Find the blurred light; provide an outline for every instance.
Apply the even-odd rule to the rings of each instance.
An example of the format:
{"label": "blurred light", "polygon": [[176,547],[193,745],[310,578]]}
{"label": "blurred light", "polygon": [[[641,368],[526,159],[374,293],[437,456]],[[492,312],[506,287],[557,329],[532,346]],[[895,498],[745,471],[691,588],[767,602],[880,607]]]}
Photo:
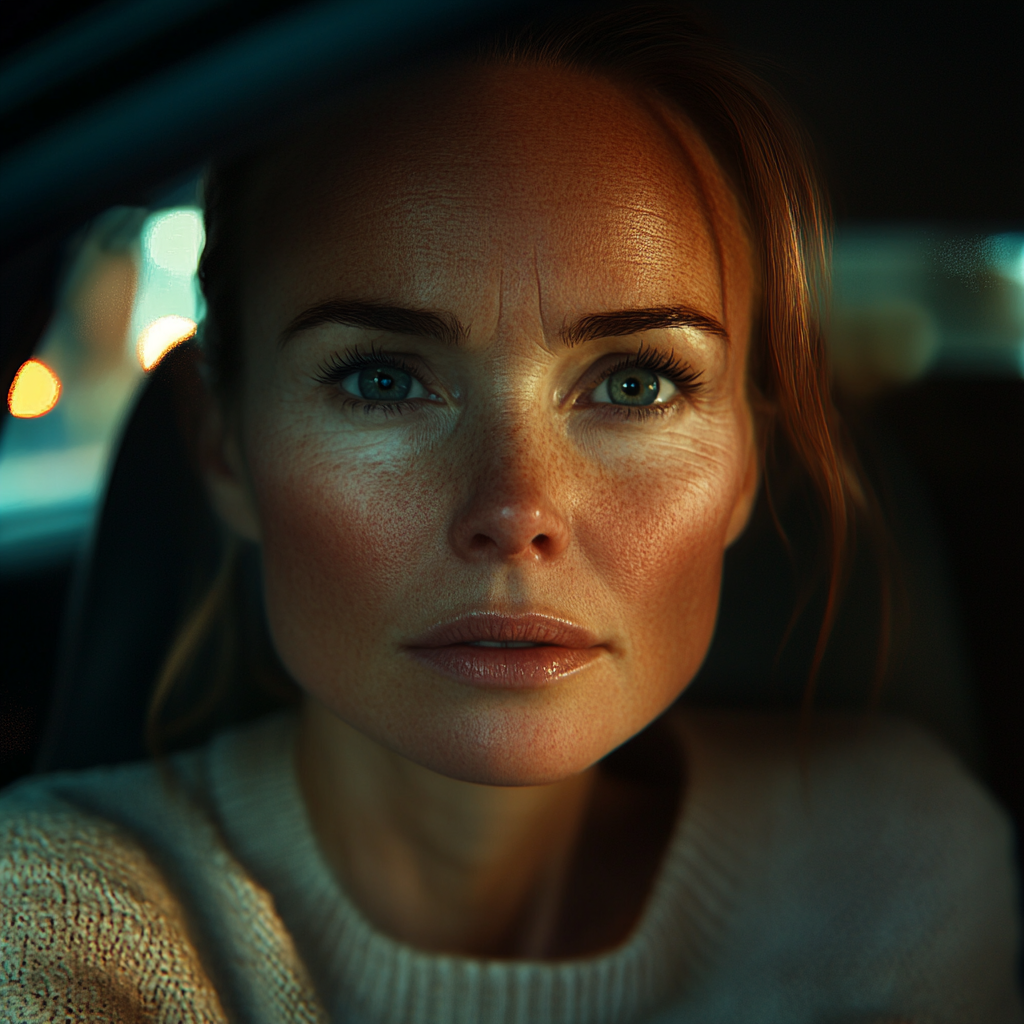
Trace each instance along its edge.
{"label": "blurred light", "polygon": [[989,252],[991,261],[999,272],[1019,284],[1024,284],[1024,235],[1017,233],[1007,233],[993,236],[988,239]]}
{"label": "blurred light", "polygon": [[162,317],[152,322],[140,333],[137,344],[137,353],[139,361],[145,371],[153,369],[170,349],[192,337],[198,328],[194,320],[181,316],[171,315]]}
{"label": "blurred light", "polygon": [[22,364],[14,378],[8,393],[8,408],[13,416],[21,418],[31,418],[45,415],[57,404],[61,391],[61,382],[56,373],[43,363],[37,360],[31,359]]}
{"label": "blurred light", "polygon": [[850,392],[864,396],[896,385],[908,383],[923,375],[937,356],[940,344],[939,326],[930,310],[924,305],[907,298],[891,299],[857,305],[848,305],[836,311],[831,324],[830,339],[833,366],[839,383]]}
{"label": "blurred light", "polygon": [[176,209],[156,215],[149,220],[144,232],[144,243],[146,254],[157,266],[176,275],[189,276],[195,273],[200,253],[204,243],[204,231],[202,218],[196,210]]}

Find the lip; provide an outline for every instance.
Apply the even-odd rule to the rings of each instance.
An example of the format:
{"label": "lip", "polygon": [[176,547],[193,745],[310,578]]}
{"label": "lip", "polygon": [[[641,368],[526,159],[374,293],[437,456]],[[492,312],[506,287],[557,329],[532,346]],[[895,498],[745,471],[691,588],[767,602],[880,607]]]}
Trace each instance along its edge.
{"label": "lip", "polygon": [[482,641],[509,642],[530,642],[574,649],[592,648],[598,645],[598,639],[591,631],[566,619],[537,613],[510,615],[492,612],[477,612],[460,616],[452,620],[439,624],[408,643],[409,648],[436,648]]}
{"label": "lip", "polygon": [[[413,658],[458,681],[489,689],[535,689],[545,687],[581,670],[598,658],[606,649],[591,631],[566,619],[540,614],[505,615],[491,612],[470,613],[440,624],[405,645],[405,649]],[[534,643],[542,646],[526,648],[485,648],[469,646],[478,641],[509,643]]]}

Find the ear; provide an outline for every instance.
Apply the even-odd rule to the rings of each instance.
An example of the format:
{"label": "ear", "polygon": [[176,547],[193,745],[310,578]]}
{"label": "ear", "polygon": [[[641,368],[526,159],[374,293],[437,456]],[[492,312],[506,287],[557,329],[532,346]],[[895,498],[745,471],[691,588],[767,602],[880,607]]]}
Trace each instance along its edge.
{"label": "ear", "polygon": [[211,502],[224,523],[242,538],[257,543],[261,542],[259,520],[239,437],[238,417],[225,412],[220,402],[208,394],[200,443],[200,463]]}
{"label": "ear", "polygon": [[760,471],[759,460],[755,443],[751,442],[747,445],[748,450],[741,487],[737,495],[726,537],[726,546],[729,546],[742,535],[749,521],[755,504],[760,482]]}

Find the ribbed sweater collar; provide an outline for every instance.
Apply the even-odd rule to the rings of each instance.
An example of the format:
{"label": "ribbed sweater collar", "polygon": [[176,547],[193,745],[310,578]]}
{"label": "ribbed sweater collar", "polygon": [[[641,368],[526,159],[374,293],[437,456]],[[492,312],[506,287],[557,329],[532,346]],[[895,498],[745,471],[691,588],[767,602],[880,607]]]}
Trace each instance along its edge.
{"label": "ribbed sweater collar", "polygon": [[390,938],[372,926],[348,897],[318,848],[296,777],[294,749],[297,722],[293,716],[279,715],[222,735],[209,748],[209,775],[215,808],[231,849],[271,895],[307,964],[333,1019],[357,1017],[374,1024],[404,1024],[458,1021],[462,1024],[608,1024],[642,1019],[671,999],[681,1000],[712,959],[730,909],[734,887],[729,843],[722,843],[721,822],[693,786],[689,788],[668,849],[641,920],[628,942],[604,955],[561,961],[492,960],[424,952]]}

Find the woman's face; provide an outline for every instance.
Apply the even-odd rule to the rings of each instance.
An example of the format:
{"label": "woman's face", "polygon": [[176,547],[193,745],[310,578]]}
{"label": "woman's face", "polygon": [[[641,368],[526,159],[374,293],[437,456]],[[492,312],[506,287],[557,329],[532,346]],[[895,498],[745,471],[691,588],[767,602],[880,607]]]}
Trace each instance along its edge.
{"label": "woman's face", "polygon": [[240,404],[214,495],[234,526],[262,544],[270,630],[284,664],[310,697],[386,747],[445,775],[481,783],[518,785],[553,781],[579,772],[641,729],[673,701],[697,671],[713,635],[724,550],[746,523],[757,482],[752,419],[744,385],[754,286],[749,249],[734,200],[694,130],[606,83],[559,70],[501,67],[461,71],[366,97],[354,111],[305,132],[263,168],[252,191],[242,286],[245,365]]}

